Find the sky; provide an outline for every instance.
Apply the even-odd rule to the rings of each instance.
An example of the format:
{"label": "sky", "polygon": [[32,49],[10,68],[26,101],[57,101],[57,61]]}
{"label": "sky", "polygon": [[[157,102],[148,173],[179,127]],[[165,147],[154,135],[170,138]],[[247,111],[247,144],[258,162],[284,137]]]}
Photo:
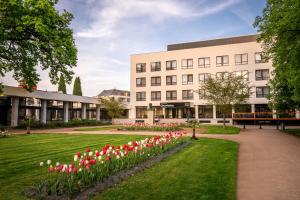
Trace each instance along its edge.
{"label": "sky", "polygon": [[[253,34],[257,32],[252,25],[256,16],[261,15],[262,11],[265,6],[265,0],[60,0],[56,7],[59,11],[64,9],[72,13],[74,16],[71,26],[74,32],[75,43],[78,50],[78,58],[77,67],[74,68],[75,76],[80,76],[82,85],[83,96],[95,96],[105,89],[111,89],[113,88],[130,90],[130,54],[160,51],[165,51],[168,44],[203,40],[242,35]],[[50,83],[47,71],[38,70],[41,80],[38,85],[39,90],[57,91],[57,86]],[[16,87],[17,83],[12,77],[10,72],[0,79],[5,84]],[[67,86],[68,93],[72,93],[73,83]]]}

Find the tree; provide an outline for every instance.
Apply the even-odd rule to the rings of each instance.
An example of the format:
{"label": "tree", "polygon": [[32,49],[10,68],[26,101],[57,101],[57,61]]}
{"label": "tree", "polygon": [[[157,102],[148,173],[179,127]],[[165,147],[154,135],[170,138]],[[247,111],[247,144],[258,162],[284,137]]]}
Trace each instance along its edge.
{"label": "tree", "polygon": [[257,41],[262,43],[263,51],[266,58],[271,59],[274,68],[273,77],[270,83],[270,95],[269,97],[272,107],[277,110],[282,110],[300,108],[300,40],[300,0],[268,0],[266,6],[263,11],[262,16],[257,16],[254,25],[260,34]]}
{"label": "tree", "polygon": [[112,118],[112,119],[121,117],[123,112],[125,108],[123,104],[120,102],[116,100],[112,97],[113,98],[102,98],[100,99],[101,103],[107,111],[108,116]]}
{"label": "tree", "polygon": [[61,75],[59,80],[58,87],[58,91],[60,91],[65,94],[67,93],[66,89],[66,85],[64,76],[62,75]]}
{"label": "tree", "polygon": [[230,110],[231,111],[232,106],[240,104],[245,103],[246,99],[251,95],[251,86],[249,86],[249,81],[244,78],[247,78],[241,75],[237,75],[233,72],[225,74],[224,72],[220,77],[212,77],[212,75],[205,81],[200,85],[198,93],[199,93],[199,98],[205,100],[210,104],[219,106],[223,114],[223,125],[225,128],[226,122],[225,124],[226,117],[225,113]]}
{"label": "tree", "polygon": [[73,95],[83,96],[82,95],[81,82],[80,77],[76,77],[74,82],[73,91]]}
{"label": "tree", "polygon": [[39,80],[39,75],[36,68],[39,67],[43,70],[49,70],[49,76],[52,84],[57,84],[59,78],[59,74],[63,74],[67,82],[70,83],[73,75],[72,68],[76,66],[77,58],[77,51],[73,37],[73,32],[69,27],[70,23],[73,18],[72,14],[66,11],[60,12],[54,9],[59,0],[0,0],[0,76],[4,76],[8,72],[13,72],[13,77],[18,81],[24,81],[27,86],[27,90],[32,91],[32,88],[37,85]]}

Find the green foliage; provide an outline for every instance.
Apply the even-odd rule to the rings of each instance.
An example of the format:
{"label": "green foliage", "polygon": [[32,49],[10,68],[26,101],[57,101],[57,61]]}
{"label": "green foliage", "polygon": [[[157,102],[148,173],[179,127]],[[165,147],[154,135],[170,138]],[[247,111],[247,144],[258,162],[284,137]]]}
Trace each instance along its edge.
{"label": "green foliage", "polygon": [[205,100],[210,104],[215,105],[220,105],[220,107],[224,116],[224,126],[225,124],[225,113],[229,111],[232,106],[240,104],[245,103],[246,99],[248,99],[251,94],[251,88],[249,81],[245,80],[245,77],[236,75],[232,72],[227,75],[224,74],[220,77],[214,77],[210,76],[210,78],[201,84],[199,88],[199,98]]}
{"label": "green foliage", "polygon": [[[22,196],[22,191],[27,188],[40,181],[45,177],[40,177],[41,171],[39,164],[40,162],[50,160],[58,160],[62,163],[68,163],[73,161],[73,157],[75,152],[83,151],[88,147],[95,149],[111,143],[116,145],[120,145],[128,142],[128,141],[144,139],[146,136],[128,135],[102,135],[80,134],[33,134],[29,135],[12,135],[8,137],[0,139],[0,155],[1,159],[0,178],[0,200],[24,200],[25,196]],[[51,163],[55,165],[54,161]]]}
{"label": "green foliage", "polygon": [[[237,167],[238,149],[238,144],[234,142],[217,139],[200,138],[202,139],[195,141],[190,146],[141,173],[137,174],[129,179],[103,192],[94,198],[94,200],[119,199],[127,200],[132,199],[142,199],[146,200],[155,199],[175,199],[204,200],[236,200],[236,194]],[[152,197],[155,193],[155,198]]]}
{"label": "green foliage", "polygon": [[81,82],[80,77],[76,77],[74,82],[73,91],[73,95],[83,96],[82,95]]}
{"label": "green foliage", "polygon": [[112,118],[112,119],[121,117],[123,112],[125,108],[123,104],[112,97],[113,98],[101,98],[101,103],[107,111],[107,115]]}
{"label": "green foliage", "polygon": [[[105,125],[109,125],[112,123],[106,122],[102,122],[94,120],[91,120],[83,119],[81,120],[72,120],[68,122],[58,121],[47,122],[47,124],[41,123],[40,121],[32,120],[30,125],[31,129],[47,129],[60,128],[69,127],[88,126],[94,126]],[[19,124],[17,128],[20,129],[26,129],[27,125],[28,124],[26,120],[22,120]]]}
{"label": "green foliage", "polygon": [[58,87],[58,91],[60,91],[64,93],[65,95],[67,93],[66,88],[66,84],[65,79],[63,75],[61,75],[59,80]]}
{"label": "green foliage", "polygon": [[2,83],[0,83],[0,96],[4,95],[3,94],[3,89],[4,87]]}
{"label": "green foliage", "polygon": [[4,76],[7,72],[13,72],[13,77],[19,82],[24,81],[30,92],[40,79],[37,70],[37,66],[40,66],[42,70],[49,70],[49,76],[52,84],[57,84],[59,74],[63,74],[69,84],[73,76],[72,68],[76,66],[77,58],[77,51],[73,37],[73,32],[69,27],[70,23],[73,18],[72,14],[66,11],[59,12],[54,8],[59,0],[0,0],[0,76]]}
{"label": "green foliage", "polygon": [[260,34],[258,41],[262,43],[265,57],[272,59],[272,64],[275,69],[273,73],[274,77],[270,82],[271,89],[270,94],[271,105],[277,110],[295,109],[300,107],[300,39],[300,0],[268,0],[266,6],[263,11],[262,16],[257,16],[254,25]]}

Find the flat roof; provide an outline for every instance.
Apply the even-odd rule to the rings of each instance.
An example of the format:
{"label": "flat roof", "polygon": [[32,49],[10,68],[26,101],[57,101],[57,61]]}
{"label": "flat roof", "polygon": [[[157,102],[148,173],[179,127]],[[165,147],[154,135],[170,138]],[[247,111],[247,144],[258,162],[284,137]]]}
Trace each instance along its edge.
{"label": "flat roof", "polygon": [[198,41],[193,42],[181,43],[167,45],[167,51],[179,50],[186,49],[197,48],[213,46],[225,45],[232,44],[243,43],[252,42],[256,42],[256,40],[258,36],[258,34],[254,34],[252,35],[248,35],[232,37],[215,39],[210,40]]}
{"label": "flat roof", "polygon": [[97,98],[91,97],[73,95],[69,94],[65,94],[57,92],[45,91],[40,90],[36,90],[32,92],[28,92],[28,91],[24,89],[19,87],[5,86],[4,87],[4,96],[14,96],[18,97],[35,98],[49,100],[53,100],[71,102],[89,103],[92,104],[100,104],[100,103]]}

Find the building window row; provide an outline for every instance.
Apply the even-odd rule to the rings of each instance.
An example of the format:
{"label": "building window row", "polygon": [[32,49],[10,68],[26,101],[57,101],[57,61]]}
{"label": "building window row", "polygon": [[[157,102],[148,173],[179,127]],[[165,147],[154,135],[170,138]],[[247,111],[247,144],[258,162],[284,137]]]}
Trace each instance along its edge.
{"label": "building window row", "polygon": [[[193,100],[194,97],[193,92],[192,90],[182,90],[182,99],[185,100]],[[166,91],[166,100],[177,100],[177,92],[176,90],[172,90],[170,91]],[[160,101],[161,99],[161,91],[151,91],[151,101]],[[136,92],[136,101],[146,101],[146,92]]]}
{"label": "building window row", "polygon": [[[269,80],[270,76],[269,69],[261,69],[255,71],[255,79],[256,81],[265,80]],[[189,85],[193,84],[193,74],[183,74],[182,77],[182,85]],[[166,76],[166,85],[177,85],[177,76],[175,75],[169,75],[171,76]],[[237,76],[242,76],[245,80],[249,81],[249,71],[247,70],[240,70],[242,71],[238,71],[232,72]],[[198,79],[200,84],[206,81],[210,78],[212,74],[208,73],[199,73],[198,75]],[[155,77],[151,77],[151,86],[161,86],[161,79],[160,75]],[[136,87],[146,87],[146,77],[142,77],[140,78],[136,78]],[[228,78],[229,72],[224,71],[222,72],[217,72],[216,74],[216,78],[222,79],[226,79],[227,76]]]}
{"label": "building window row", "polygon": [[[235,54],[235,65],[244,65],[248,64],[248,53],[245,53],[241,54]],[[224,66],[228,66],[229,64],[229,55],[224,55],[220,56],[216,56],[216,65],[217,67]],[[210,57],[202,57],[198,59],[198,67],[201,68],[205,68],[210,67],[211,64]],[[184,69],[192,69],[193,67],[193,59],[189,58],[191,59],[182,59],[181,62],[181,68]],[[166,61],[166,70],[176,70],[177,68],[177,61],[175,60],[168,60],[170,61]],[[256,52],[254,58],[255,56],[255,63],[263,63],[267,61],[261,52]],[[150,64],[151,68],[151,72],[160,71],[161,71],[161,62],[157,61],[158,62],[151,62]],[[146,72],[146,63],[137,63],[136,66],[136,72],[139,73]]]}
{"label": "building window row", "polygon": [[[267,86],[263,86],[261,87],[256,87],[256,98],[267,98],[269,94],[269,87]],[[194,98],[194,94],[193,90],[182,90],[182,100],[193,100]],[[170,91],[166,91],[166,100],[177,100],[177,91],[175,90],[168,90]],[[160,101],[161,99],[161,91],[151,91],[151,101]],[[136,101],[146,101],[146,92],[136,92]],[[199,90],[200,93],[205,92]]]}

